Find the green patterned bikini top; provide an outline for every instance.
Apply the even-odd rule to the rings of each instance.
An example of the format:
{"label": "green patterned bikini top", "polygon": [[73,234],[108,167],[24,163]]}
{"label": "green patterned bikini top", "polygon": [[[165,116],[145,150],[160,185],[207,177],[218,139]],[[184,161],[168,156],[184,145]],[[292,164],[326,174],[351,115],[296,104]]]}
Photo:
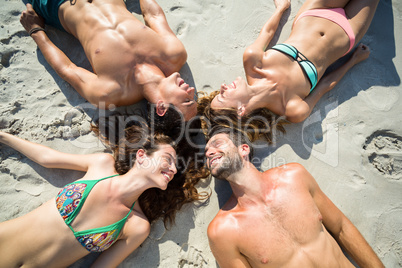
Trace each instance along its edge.
{"label": "green patterned bikini top", "polygon": [[113,224],[103,227],[86,230],[77,232],[72,228],[71,224],[80,211],[86,199],[94,186],[100,181],[117,176],[119,175],[117,174],[97,180],[82,180],[68,184],[60,190],[56,197],[56,204],[57,208],[68,227],[72,230],[76,238],[81,244],[84,247],[91,252],[101,252],[107,249],[115,243],[126,221],[134,206],[135,201],[128,214],[124,218]]}

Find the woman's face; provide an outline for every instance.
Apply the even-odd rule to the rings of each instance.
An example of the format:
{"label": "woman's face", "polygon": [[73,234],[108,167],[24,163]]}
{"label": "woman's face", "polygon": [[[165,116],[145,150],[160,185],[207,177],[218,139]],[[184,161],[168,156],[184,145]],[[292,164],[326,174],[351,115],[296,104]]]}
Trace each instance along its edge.
{"label": "woman's face", "polygon": [[228,85],[224,84],[221,85],[220,92],[219,94],[215,96],[211,103],[211,108],[215,109],[224,108],[230,108],[237,109],[242,104],[249,98],[247,88],[247,82],[239,76],[235,81]]}
{"label": "woman's face", "polygon": [[157,186],[155,186],[163,190],[167,188],[168,183],[172,180],[174,176],[177,172],[176,165],[176,153],[172,146],[166,144],[158,145],[159,149],[150,156],[147,156],[142,163],[143,168],[150,172],[150,176]]}

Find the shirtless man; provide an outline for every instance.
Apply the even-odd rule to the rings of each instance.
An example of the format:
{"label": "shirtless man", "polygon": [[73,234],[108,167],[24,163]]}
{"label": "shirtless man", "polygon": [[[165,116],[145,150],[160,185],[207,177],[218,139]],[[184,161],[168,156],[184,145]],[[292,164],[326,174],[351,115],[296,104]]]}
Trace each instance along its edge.
{"label": "shirtless man", "polygon": [[263,27],[258,37],[245,51],[243,55],[243,61],[246,79],[239,77],[230,85],[222,84],[220,90],[210,95],[211,104],[210,108],[219,115],[219,110],[230,108],[234,113],[243,116],[252,116],[251,114],[259,109],[265,109],[274,113],[279,116],[285,116],[289,122],[301,122],[307,118],[316,104],[323,95],[335,87],[348,70],[358,63],[368,58],[371,51],[366,45],[360,44],[345,64],[327,75],[323,75],[328,67],[351,50],[362,38],[366,32],[371,22],[378,4],[379,0],[369,0],[365,1],[357,0],[306,0],[295,17],[290,36],[282,44],[278,44],[266,50],[274,35],[284,12],[290,5],[290,0],[274,0],[276,7],[275,12]]}
{"label": "shirtless man", "polygon": [[[194,99],[194,88],[185,83],[178,72],[185,63],[188,56],[183,45],[170,28],[162,9],[154,0],[139,0],[145,25],[133,16],[127,9],[123,0],[77,0],[73,1],[53,0],[44,5],[42,0],[31,0],[32,4],[27,4],[27,10],[22,12],[21,23],[34,40],[48,62],[58,75],[73,86],[81,96],[97,107],[106,108],[110,105],[119,106],[131,105],[138,102],[144,98],[156,105],[156,113],[162,117],[173,104],[181,112],[187,121],[196,114],[196,103]],[[51,42],[43,29],[45,23],[66,31],[78,39],[83,47],[86,55],[93,68],[94,73],[77,66],[68,59],[64,53]]]}
{"label": "shirtless man", "polygon": [[231,197],[208,226],[208,236],[211,249],[218,263],[221,268],[260,267],[354,267],[342,252],[340,246],[347,252],[360,267],[384,267],[382,263],[357,229],[320,189],[317,183],[304,167],[295,163],[288,164],[262,172],[258,171],[250,161],[252,154],[252,149],[241,135],[233,134],[231,129],[215,127],[210,132],[210,138],[205,149],[207,160],[207,165],[215,178],[227,180],[230,184],[233,192]]}

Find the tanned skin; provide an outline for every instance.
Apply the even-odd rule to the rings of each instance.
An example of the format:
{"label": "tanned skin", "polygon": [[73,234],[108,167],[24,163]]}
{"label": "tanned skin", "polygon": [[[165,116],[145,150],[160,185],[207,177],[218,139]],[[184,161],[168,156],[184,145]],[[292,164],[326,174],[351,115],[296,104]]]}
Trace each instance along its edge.
{"label": "tanned skin", "polygon": [[[349,60],[339,68],[324,76],[326,69],[348,51],[350,44],[348,36],[339,25],[327,19],[318,17],[308,16],[301,18],[298,22],[293,24],[291,34],[283,43],[292,45],[314,64],[318,72],[318,84],[310,94],[311,85],[307,77],[302,70],[298,62],[281,52],[271,49],[266,50],[276,31],[283,14],[290,6],[290,0],[274,0],[276,7],[275,12],[265,24],[256,40],[245,51],[243,55],[243,61],[246,79],[239,77],[229,85],[221,84],[220,92],[211,103],[212,109],[227,108],[234,108],[241,117],[259,108],[266,108],[278,115],[285,116],[288,121],[296,123],[305,120],[310,114],[316,104],[324,94],[334,88],[347,72],[355,65],[368,58],[370,53],[369,47],[363,44],[358,45]],[[296,16],[294,22],[303,11],[314,9],[344,8],[349,23],[355,35],[355,45],[359,42],[367,31],[376,10],[379,0],[362,1],[358,0],[306,0]]]}
{"label": "tanned skin", "polygon": [[[125,3],[121,0],[98,0],[94,1],[78,0],[65,2],[59,7],[58,15],[63,28],[79,40],[92,67],[94,72],[76,66],[59,48],[55,46],[44,31],[37,31],[31,35],[47,61],[60,77],[72,85],[79,94],[91,103],[101,108],[107,109],[110,105],[117,106],[131,105],[145,99],[158,106],[158,114],[164,115],[169,104],[173,104],[182,112],[186,121],[196,115],[196,103],[194,99],[194,88],[185,83],[178,72],[185,63],[187,58],[187,53],[183,45],[168,25],[164,12],[154,0],[140,0],[141,9],[145,24],[140,21],[127,10]],[[33,9],[31,4],[27,4],[27,10],[22,13],[20,21],[28,32],[35,27],[45,27],[45,22]]]}
{"label": "tanned skin", "polygon": [[[342,252],[341,247],[353,258],[360,267],[384,267],[375,253],[354,225],[347,218],[330,200],[322,191],[315,180],[304,167],[296,163],[288,164],[262,172],[258,171],[253,164],[249,162],[250,148],[246,143],[236,147],[227,134],[221,133],[213,136],[209,141],[205,149],[207,160],[207,165],[210,169],[213,176],[228,175],[220,178],[230,182],[233,193],[227,202],[219,211],[208,227],[208,236],[211,250],[221,268],[266,267],[354,267]],[[233,169],[235,158],[239,159],[241,168]]]}

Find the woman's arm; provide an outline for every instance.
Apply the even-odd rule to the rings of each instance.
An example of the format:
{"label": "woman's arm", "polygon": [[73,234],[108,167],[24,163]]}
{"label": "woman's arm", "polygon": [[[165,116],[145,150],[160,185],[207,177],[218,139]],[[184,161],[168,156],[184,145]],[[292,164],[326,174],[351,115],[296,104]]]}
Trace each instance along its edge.
{"label": "woman's arm", "polygon": [[145,217],[135,213],[135,215],[131,216],[126,223],[123,229],[122,239],[120,239],[108,249],[100,255],[91,267],[99,268],[103,267],[107,268],[116,267],[122,262],[136,249],[143,243],[148,236],[150,232],[150,224]]}
{"label": "woman's arm", "polygon": [[279,25],[280,19],[281,19],[283,14],[290,6],[290,1],[288,0],[274,0],[276,8],[276,9],[274,13],[264,25],[259,35],[253,45],[257,48],[262,50],[265,51],[270,42],[274,36],[275,33]]}
{"label": "woman's arm", "polygon": [[274,0],[276,7],[276,9],[274,13],[264,25],[261,30],[259,35],[252,45],[247,47],[243,55],[243,63],[246,73],[251,72],[255,66],[261,67],[263,54],[273,37],[279,25],[280,20],[282,16],[286,9],[290,7],[290,0]]}
{"label": "woman's arm", "polygon": [[9,146],[23,154],[35,162],[47,168],[58,168],[76,170],[83,171],[87,171],[91,165],[98,164],[101,162],[105,163],[105,161],[112,162],[114,163],[113,157],[108,154],[96,154],[82,155],[65,153],[57,151],[48,147],[25,140],[4,132],[0,132],[0,143],[2,143]]}
{"label": "woman's arm", "polygon": [[324,94],[328,92],[333,89],[350,69],[355,65],[369,57],[370,51],[369,47],[361,43],[356,49],[350,59],[343,65],[337,69],[326,75],[322,77],[314,90],[304,99],[296,100],[289,102],[286,107],[286,111],[285,115],[290,122],[296,123],[304,121],[311,113],[314,107]]}

